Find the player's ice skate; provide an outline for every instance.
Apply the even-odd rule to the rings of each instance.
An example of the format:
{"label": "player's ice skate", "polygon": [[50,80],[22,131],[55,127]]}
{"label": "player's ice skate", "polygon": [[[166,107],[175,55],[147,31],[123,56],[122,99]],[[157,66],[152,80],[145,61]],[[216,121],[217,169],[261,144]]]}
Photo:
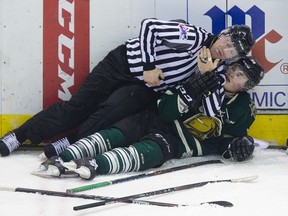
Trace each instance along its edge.
{"label": "player's ice skate", "polygon": [[93,179],[96,175],[96,170],[98,166],[95,159],[87,157],[87,158],[76,159],[69,162],[66,162],[62,164],[67,170],[72,171],[78,174],[79,174],[80,178],[87,180],[89,180]]}
{"label": "player's ice skate", "polygon": [[31,174],[42,177],[48,177],[46,178],[53,177],[77,177],[78,175],[78,174],[72,171],[66,169],[63,165],[63,160],[57,156],[56,156],[47,160],[42,163],[41,164],[38,169],[34,170]]}
{"label": "player's ice skate", "polygon": [[95,159],[93,158],[84,158],[71,160],[70,162],[63,162],[63,161],[60,157],[56,156],[54,156],[42,163],[41,164],[38,169],[34,170],[31,174],[36,175],[42,177],[79,177],[86,180],[90,180],[94,178],[96,175],[96,170],[98,166]]}

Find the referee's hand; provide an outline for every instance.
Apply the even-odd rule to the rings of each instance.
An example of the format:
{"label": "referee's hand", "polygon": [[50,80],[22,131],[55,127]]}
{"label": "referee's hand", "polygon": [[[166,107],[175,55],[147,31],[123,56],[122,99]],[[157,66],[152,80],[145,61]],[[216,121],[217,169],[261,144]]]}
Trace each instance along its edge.
{"label": "referee's hand", "polygon": [[152,86],[159,86],[160,84],[160,80],[164,79],[164,75],[161,69],[157,68],[155,68],[155,69],[147,71],[144,71],[143,73],[144,81]]}

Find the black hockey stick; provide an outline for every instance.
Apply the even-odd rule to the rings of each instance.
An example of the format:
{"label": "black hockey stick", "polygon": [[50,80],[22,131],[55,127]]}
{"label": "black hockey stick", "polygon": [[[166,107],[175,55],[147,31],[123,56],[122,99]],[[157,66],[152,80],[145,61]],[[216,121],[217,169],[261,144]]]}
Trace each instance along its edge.
{"label": "black hockey stick", "polygon": [[287,146],[282,146],[274,145],[270,145],[266,148],[269,149],[283,150],[287,150]]}
{"label": "black hockey stick", "polygon": [[216,180],[206,181],[190,184],[163,189],[147,192],[137,194],[124,197],[117,198],[99,202],[82,205],[73,207],[73,210],[77,211],[80,210],[96,207],[101,206],[123,202],[129,200],[134,200],[139,198],[152,196],[157,195],[174,192],[193,188],[201,187],[207,184],[211,183],[232,182],[249,182],[259,177],[257,176],[249,176],[251,177],[246,177],[242,178],[232,179]]}
{"label": "black hockey stick", "polygon": [[145,173],[131,176],[123,178],[107,181],[105,181],[97,183],[74,188],[65,190],[68,193],[75,193],[102,187],[109,186],[109,185],[121,183],[138,179],[154,176],[172,172],[189,168],[196,167],[204,165],[211,164],[222,163],[222,161],[220,160],[208,160],[206,161],[205,161],[189,164],[175,167],[164,169],[153,171],[149,171]]}
{"label": "black hockey stick", "polygon": [[262,140],[258,140],[260,139],[253,138],[254,140],[254,145],[255,147],[259,147],[261,149],[270,149],[283,150],[287,150],[288,142],[288,138],[286,144],[287,145],[282,145],[270,144],[269,142]]}
{"label": "black hockey stick", "polygon": [[[16,188],[0,187],[0,191],[6,191],[19,192],[32,193],[36,194],[52,196],[65,197],[80,198],[84,199],[99,200],[107,200],[109,201],[118,198],[112,197],[96,196],[92,195],[80,194],[74,194],[56,191],[44,190],[39,189],[23,188],[18,187]],[[231,207],[234,205],[230,202],[226,201],[217,201],[203,202],[199,204],[190,205],[160,202],[141,200],[127,200],[122,202],[127,203],[145,205],[152,205],[164,207],[176,207],[195,206],[209,204],[218,205],[224,207]]]}

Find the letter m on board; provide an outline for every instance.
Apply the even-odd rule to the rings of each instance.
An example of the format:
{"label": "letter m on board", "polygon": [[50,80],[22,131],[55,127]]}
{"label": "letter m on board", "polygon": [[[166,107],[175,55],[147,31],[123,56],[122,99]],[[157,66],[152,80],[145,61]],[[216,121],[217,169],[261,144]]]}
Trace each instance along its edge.
{"label": "letter m on board", "polygon": [[232,21],[232,25],[239,24],[247,24],[246,19],[248,15],[251,21],[251,25],[247,25],[252,27],[251,28],[255,40],[257,40],[252,51],[253,56],[257,58],[257,59],[264,68],[264,71],[267,72],[271,70],[274,66],[278,64],[281,60],[276,62],[272,62],[267,59],[265,54],[266,52],[266,47],[265,42],[267,41],[271,43],[276,43],[283,38],[279,33],[274,30],[272,30],[265,35],[265,13],[255,5],[245,12],[238,7],[234,6],[229,10],[225,12],[216,6],[213,7],[203,15],[209,16],[212,20],[212,34],[218,34],[227,27],[227,21],[230,17]]}
{"label": "letter m on board", "polygon": [[208,11],[204,14],[210,17],[212,21],[212,32],[213,34],[217,34],[227,27],[227,23],[226,22],[228,17],[226,16],[230,16],[232,20],[232,25],[239,24],[246,24],[246,15],[250,16],[251,20],[251,29],[253,33],[254,39],[256,40],[265,33],[265,13],[260,9],[256,6],[255,5],[245,12],[238,7],[234,5],[231,9],[226,12],[220,9],[219,7],[215,6],[213,7]]}

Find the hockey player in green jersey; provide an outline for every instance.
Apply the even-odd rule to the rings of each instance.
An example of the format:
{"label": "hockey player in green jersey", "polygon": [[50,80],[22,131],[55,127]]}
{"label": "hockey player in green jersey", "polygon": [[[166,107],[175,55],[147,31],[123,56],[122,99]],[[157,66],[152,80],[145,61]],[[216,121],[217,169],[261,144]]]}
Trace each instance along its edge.
{"label": "hockey player in green jersey", "polygon": [[[166,161],[171,159],[195,156],[202,156],[214,154],[220,155],[226,159],[230,158],[235,161],[243,161],[252,157],[254,149],[254,140],[247,135],[247,130],[254,121],[256,113],[256,108],[249,95],[246,91],[259,84],[264,75],[263,69],[253,57],[243,57],[220,71],[209,72],[193,77],[178,88],[167,91],[158,101],[159,116],[150,111],[145,111],[130,116],[121,120],[108,129],[100,131],[78,141],[59,154],[59,157],[53,157],[42,163],[38,169],[32,173],[38,175],[60,176],[68,170],[78,173],[81,178],[91,180],[97,175],[144,170],[162,165]],[[219,105],[219,109],[214,105],[216,101]]]}
{"label": "hockey player in green jersey", "polygon": [[21,125],[0,138],[0,155],[4,157],[9,155],[27,140],[36,145],[42,142],[52,142],[49,148],[53,148],[56,153],[78,140],[110,126],[123,118],[146,108],[151,104],[156,104],[156,100],[168,89],[178,85],[190,77],[194,72],[198,65],[197,57],[200,49],[205,46],[211,51],[211,58],[203,56],[203,61],[207,63],[230,60],[248,54],[251,50],[255,41],[250,28],[245,25],[234,25],[223,30],[217,35],[212,35],[202,28],[180,21],[169,21],[147,18],[141,22],[139,37],[130,39],[110,52],[106,57],[93,68],[81,86],[69,100],[54,104],[38,113]]}

